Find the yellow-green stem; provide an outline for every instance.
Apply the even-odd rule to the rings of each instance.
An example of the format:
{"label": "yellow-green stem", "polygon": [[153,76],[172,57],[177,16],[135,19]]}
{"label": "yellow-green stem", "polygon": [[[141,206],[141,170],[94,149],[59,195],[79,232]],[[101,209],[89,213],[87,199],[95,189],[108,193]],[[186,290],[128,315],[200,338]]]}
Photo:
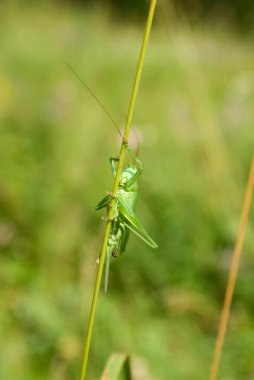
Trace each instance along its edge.
{"label": "yellow-green stem", "polygon": [[[150,3],[148,16],[145,30],[135,77],[126,122],[123,139],[120,150],[119,159],[116,174],[114,180],[113,189],[112,194],[116,195],[119,184],[120,176],[122,171],[126,146],[131,126],[131,123],[137,95],[144,62],[144,58],[150,34],[153,19],[156,5],[156,0],[151,0]],[[85,380],[88,360],[95,314],[101,281],[104,265],[111,224],[111,219],[113,215],[113,210],[115,202],[115,198],[113,196],[108,209],[107,220],[103,238],[99,264],[97,274],[93,295],[86,337],[80,380]]]}
{"label": "yellow-green stem", "polygon": [[252,160],[246,191],[241,214],[239,228],[235,247],[232,259],[226,291],[221,316],[217,337],[210,371],[209,380],[217,380],[218,372],[224,343],[229,320],[231,306],[240,262],[244,237],[248,221],[252,197],[254,186],[254,154]]}

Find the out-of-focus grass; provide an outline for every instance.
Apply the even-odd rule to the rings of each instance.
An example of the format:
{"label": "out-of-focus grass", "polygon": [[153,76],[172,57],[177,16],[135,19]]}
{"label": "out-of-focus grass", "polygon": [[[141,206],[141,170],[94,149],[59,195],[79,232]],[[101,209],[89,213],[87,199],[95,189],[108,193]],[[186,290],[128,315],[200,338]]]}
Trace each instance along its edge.
{"label": "out-of-focus grass", "polygon": [[[126,112],[143,28],[114,23],[100,12],[88,13],[80,9],[32,6],[28,9],[2,5],[0,16],[0,159],[1,165],[0,188],[0,257],[1,295],[0,331],[2,346],[0,369],[0,379],[73,379],[78,377],[83,347],[83,340],[95,274],[95,261],[99,253],[103,224],[94,210],[95,204],[111,186],[112,179],[108,163],[108,157],[118,153],[119,137],[106,116],[64,64],[68,61],[101,98],[121,126]],[[122,258],[112,262],[109,294],[101,294],[90,360],[89,378],[97,379],[110,353],[121,350],[140,357],[150,370],[153,379],[200,380],[207,376],[220,309],[222,302],[254,140],[254,80],[252,43],[227,33],[207,28],[192,29],[184,25],[177,25],[169,32],[159,16],[152,35],[134,119],[144,170],[140,183],[140,198],[137,212],[146,228],[159,245],[157,252],[151,250],[135,237],[131,237],[127,252]],[[221,379],[250,379],[254,371],[253,353],[254,297],[252,276],[254,264],[252,227],[249,227],[221,370]]]}

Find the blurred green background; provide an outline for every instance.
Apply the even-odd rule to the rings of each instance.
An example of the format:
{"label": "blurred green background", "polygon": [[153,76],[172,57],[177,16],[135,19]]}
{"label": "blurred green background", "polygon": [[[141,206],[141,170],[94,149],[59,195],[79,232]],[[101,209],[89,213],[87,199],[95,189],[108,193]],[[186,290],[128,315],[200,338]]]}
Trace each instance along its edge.
{"label": "blurred green background", "polygon": [[[1,288],[0,337],[1,341],[0,380],[77,379],[80,371],[85,333],[96,272],[96,259],[99,254],[104,224],[93,208],[113,185],[108,158],[119,153],[120,137],[103,111],[66,66],[67,61],[101,99],[122,128],[125,119],[143,31],[146,2],[138,10],[127,2],[65,2],[7,1],[0,4],[0,240],[0,274]],[[183,3],[183,8],[167,1],[159,2],[145,65],[133,123],[139,142],[140,155],[144,168],[139,184],[139,198],[137,213],[148,232],[160,244],[157,252],[151,249],[135,236],[131,236],[126,254],[112,262],[108,295],[101,292],[97,313],[89,364],[88,379],[98,379],[108,356],[115,351],[126,351],[135,357],[134,368],[137,380],[201,380],[208,376],[213,347],[254,144],[254,64],[253,33],[247,21],[252,19],[252,9],[245,0],[244,18],[233,4],[229,13],[226,0],[212,12],[208,0],[201,8],[199,1]],[[253,213],[252,208],[233,307],[219,378],[225,380],[254,380],[254,297],[253,282],[254,260]],[[136,146],[135,137],[131,136],[130,143]]]}

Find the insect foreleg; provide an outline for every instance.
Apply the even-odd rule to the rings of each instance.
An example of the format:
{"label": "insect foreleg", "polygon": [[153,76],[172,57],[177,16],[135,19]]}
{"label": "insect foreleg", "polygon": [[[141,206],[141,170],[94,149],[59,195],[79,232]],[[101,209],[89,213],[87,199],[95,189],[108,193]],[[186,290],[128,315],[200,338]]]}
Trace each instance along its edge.
{"label": "insect foreleg", "polygon": [[133,161],[137,166],[142,167],[141,162],[134,154],[130,148],[127,140],[124,140],[124,143],[126,151],[128,152],[131,157]]}
{"label": "insect foreleg", "polygon": [[111,157],[109,158],[110,166],[114,176],[116,175],[116,171],[117,167],[116,169],[116,164],[119,160],[119,158],[118,157],[114,158],[116,157]]}

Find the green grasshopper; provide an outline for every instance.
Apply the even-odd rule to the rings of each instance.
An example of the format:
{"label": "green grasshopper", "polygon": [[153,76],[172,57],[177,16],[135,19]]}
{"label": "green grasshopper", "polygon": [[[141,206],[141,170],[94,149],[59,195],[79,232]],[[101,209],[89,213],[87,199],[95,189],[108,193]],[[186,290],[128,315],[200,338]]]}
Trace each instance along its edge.
{"label": "green grasshopper", "polygon": [[[148,245],[153,248],[157,248],[158,246],[152,238],[147,233],[135,214],[135,209],[138,192],[138,188],[137,181],[143,169],[141,162],[133,153],[129,147],[127,140],[124,145],[132,160],[131,164],[121,173],[119,184],[116,196],[115,195],[116,201],[114,206],[113,215],[111,222],[111,227],[107,247],[105,273],[105,291],[107,293],[110,261],[111,256],[116,257],[120,255],[125,251],[129,236],[130,230],[134,233]],[[103,104],[93,92],[72,68],[68,63],[67,66],[85,87],[107,114],[122,138],[123,137],[119,129],[108,111]],[[110,192],[98,204],[94,210],[99,210],[108,207],[113,196]],[[118,162],[118,158],[109,158],[110,166],[114,176],[116,175],[116,163]],[[100,258],[98,258],[96,263],[98,263]]]}
{"label": "green grasshopper", "polygon": [[[126,142],[126,148],[132,158],[132,162],[121,174],[118,188],[116,196],[116,201],[114,206],[113,215],[107,248],[106,257],[105,280],[105,292],[107,292],[110,260],[111,256],[116,257],[120,255],[125,251],[129,236],[130,230],[134,233],[148,245],[153,248],[157,248],[158,246],[152,238],[147,233],[135,214],[135,209],[138,193],[138,188],[137,181],[143,169],[141,162],[137,157],[134,157]],[[95,210],[99,210],[105,207],[108,207],[113,195],[110,193],[101,200],[96,207]],[[111,157],[109,160],[114,177],[116,174],[116,163],[119,159]]]}

